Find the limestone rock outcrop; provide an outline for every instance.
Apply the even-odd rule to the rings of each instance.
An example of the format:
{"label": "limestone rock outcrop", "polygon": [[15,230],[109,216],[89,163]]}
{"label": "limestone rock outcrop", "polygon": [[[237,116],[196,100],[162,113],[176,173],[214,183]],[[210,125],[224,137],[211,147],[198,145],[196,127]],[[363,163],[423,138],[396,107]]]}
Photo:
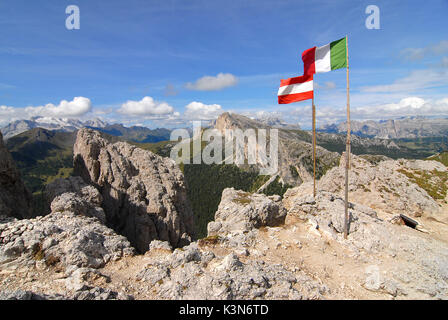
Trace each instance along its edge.
{"label": "limestone rock outcrop", "polygon": [[3,141],[2,135],[0,132],[0,215],[8,216],[18,218],[31,218],[33,213],[31,205],[31,195],[23,183],[19,172],[14,163],[14,162]]}
{"label": "limestone rock outcrop", "polygon": [[[285,183],[292,185],[299,185],[303,182],[312,180],[313,169],[311,136],[307,132],[299,130],[278,129],[278,153],[274,154],[278,157],[278,168],[277,173]],[[226,130],[231,130],[240,129],[244,131],[251,129],[261,129],[270,130],[271,127],[263,123],[238,114],[225,112],[219,116],[214,125],[216,129],[220,131],[224,137]],[[337,165],[339,157],[338,153],[329,151],[319,146],[316,150],[319,161],[317,165],[318,174],[327,170],[327,169]],[[238,149],[234,151],[234,155],[239,153],[243,154],[247,159],[248,147],[238,144]],[[268,166],[261,159],[257,159],[256,167],[261,168]],[[269,150],[271,141],[270,135],[267,131],[267,140],[265,150]],[[257,150],[263,147],[259,145],[257,140]],[[272,160],[265,159],[269,164]]]}
{"label": "limestone rock outcrop", "polygon": [[52,212],[64,212],[68,211],[73,213],[76,215],[81,215],[89,217],[95,217],[103,224],[107,223],[104,211],[101,206],[103,199],[98,190],[94,187],[86,184],[81,177],[70,177],[66,179],[57,179],[53,182],[47,185],[45,189],[45,195],[46,197]]}
{"label": "limestone rock outcrop", "polygon": [[265,263],[264,261],[255,261],[243,262],[233,253],[218,258],[213,252],[199,248],[198,243],[192,243],[182,249],[176,249],[173,253],[155,257],[148,257],[149,263],[137,274],[136,279],[157,291],[158,296],[163,299],[216,299],[220,300],[239,299],[251,300],[256,299],[313,299],[322,298],[321,294],[327,292],[325,287],[303,273],[296,275],[286,269],[280,264]]}
{"label": "limestone rock outcrop", "polygon": [[[70,203],[62,211],[60,203],[66,193],[56,197],[50,207],[59,209],[46,216],[33,219],[24,219],[0,224],[0,265],[2,269],[20,267],[33,267],[42,263],[48,266],[59,265],[64,268],[72,266],[98,268],[102,267],[108,262],[134,254],[134,250],[125,237],[118,235],[111,229],[102,224],[96,217],[88,217],[82,214],[81,207],[77,206],[72,211]],[[81,199],[77,196],[69,193],[70,200],[74,203],[87,203],[86,199]],[[88,211],[93,205],[85,207]]]}
{"label": "limestone rock outcrop", "polygon": [[[442,199],[446,197],[446,184],[448,180],[448,169],[438,161],[416,160],[391,160],[369,161],[361,157],[352,155],[349,176],[349,193],[350,201],[366,205],[379,212],[389,214],[398,214],[402,213],[418,217],[425,213],[429,215],[439,213],[441,209],[435,198],[439,197]],[[345,174],[345,155],[342,155],[339,167],[331,168],[318,182],[318,189],[344,196]]]}
{"label": "limestone rock outcrop", "polygon": [[[351,249],[359,259],[367,261],[371,258],[378,259],[376,263],[387,257],[392,257],[393,261],[388,268],[387,276],[381,276],[376,284],[371,286],[367,281],[363,286],[372,291],[385,291],[394,296],[414,296],[422,293],[430,297],[440,299],[447,299],[448,259],[448,248],[444,242],[428,237],[416,230],[403,226],[392,224],[378,217],[376,212],[367,206],[354,203],[349,204],[349,234],[347,240],[343,240],[344,222],[344,211],[345,207],[343,198],[338,195],[323,191],[319,191],[315,198],[310,194],[299,192],[299,188],[287,190],[284,196],[285,206],[288,210],[288,215],[294,216],[309,223],[309,233],[325,239],[331,239],[341,243],[346,247]],[[381,266],[386,270],[386,264]]]}
{"label": "limestone rock outcrop", "polygon": [[105,212],[107,225],[128,238],[135,248],[142,252],[147,251],[152,240],[168,241],[174,247],[180,247],[190,243],[193,230],[193,214],[187,196],[183,174],[177,165],[171,159],[158,156],[149,151],[146,151],[124,142],[110,143],[98,132],[90,129],[81,129],[78,133],[76,142],[74,146],[74,168],[75,174],[81,176],[86,183],[94,185],[100,192],[103,198],[103,208]]}
{"label": "limestone rock outcrop", "polygon": [[[84,183],[80,177],[71,177],[67,179],[58,179],[46,187],[46,196],[52,210],[50,214],[32,219],[0,219],[0,269],[6,274],[13,274],[17,271],[34,275],[42,272],[48,275],[42,275],[37,287],[33,286],[16,290],[15,286],[9,286],[5,283],[7,288],[0,290],[0,300],[59,300],[63,299],[86,300],[131,299],[132,297],[125,294],[95,285],[88,285],[85,281],[104,278],[106,283],[108,279],[96,270],[102,268],[108,263],[127,257],[134,256],[135,250],[124,236],[118,235],[111,229],[105,226],[105,215],[101,206],[102,198],[97,189]],[[22,279],[23,275],[17,277],[21,285],[27,285],[29,278]]]}
{"label": "limestone rock outcrop", "polygon": [[286,211],[282,204],[280,196],[268,196],[261,194],[252,194],[232,188],[228,188],[223,191],[221,201],[215,216],[215,221],[208,223],[208,235],[211,236],[219,234],[223,235],[234,232],[247,232],[255,228],[259,228],[263,226],[274,226],[282,224],[286,216]]}
{"label": "limestone rock outcrop", "polygon": [[[229,188],[223,191],[222,199],[214,221],[209,224],[209,237],[200,240],[180,249],[176,249],[172,252],[166,244],[159,241],[151,242],[151,250],[146,254],[148,263],[136,276],[136,280],[145,284],[157,292],[158,297],[165,299],[311,299],[321,298],[327,288],[302,272],[295,274],[282,265],[261,261],[242,261],[238,255],[247,249],[258,233],[258,227],[279,225],[284,222],[286,212],[281,203],[280,197],[276,196],[269,197],[261,194],[251,194]],[[218,245],[226,253],[218,255],[206,248],[210,246]]]}

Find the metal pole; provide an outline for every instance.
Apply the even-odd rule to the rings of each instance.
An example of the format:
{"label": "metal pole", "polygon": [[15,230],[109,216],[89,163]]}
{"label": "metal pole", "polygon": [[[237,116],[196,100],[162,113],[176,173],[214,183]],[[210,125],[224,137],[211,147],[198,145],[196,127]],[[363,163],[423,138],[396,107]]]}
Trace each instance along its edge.
{"label": "metal pole", "polygon": [[350,165],[350,133],[351,129],[350,128],[350,106],[349,83],[349,66],[348,43],[348,36],[346,36],[346,52],[347,66],[346,70],[347,74],[347,132],[346,151],[346,155],[345,178],[345,212],[344,221],[345,227],[344,234],[344,238],[347,239],[349,225],[348,202],[348,185],[349,181],[348,177]]}
{"label": "metal pole", "polygon": [[312,139],[313,149],[313,196],[316,197],[316,128],[315,109],[314,98],[313,96],[312,103],[312,127],[313,135]]}

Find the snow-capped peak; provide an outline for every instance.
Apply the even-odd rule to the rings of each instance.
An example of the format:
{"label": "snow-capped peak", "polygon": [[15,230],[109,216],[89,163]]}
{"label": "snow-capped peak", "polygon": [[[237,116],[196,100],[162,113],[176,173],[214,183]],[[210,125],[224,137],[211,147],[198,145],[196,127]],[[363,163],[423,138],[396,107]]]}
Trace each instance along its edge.
{"label": "snow-capped peak", "polygon": [[93,127],[102,128],[108,125],[106,122],[98,118],[93,119],[91,120],[83,121],[76,119],[65,118],[43,117],[34,117],[29,120],[19,120],[12,122],[6,126],[1,129],[1,131],[5,140],[11,137],[19,134],[28,130],[38,127],[50,130],[54,130],[66,132],[72,132],[86,126]]}

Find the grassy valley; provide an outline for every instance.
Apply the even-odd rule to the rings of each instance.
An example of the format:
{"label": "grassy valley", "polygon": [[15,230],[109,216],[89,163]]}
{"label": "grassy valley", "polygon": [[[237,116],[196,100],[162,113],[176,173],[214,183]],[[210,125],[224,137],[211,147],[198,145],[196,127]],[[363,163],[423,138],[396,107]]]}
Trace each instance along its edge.
{"label": "grassy valley", "polygon": [[408,139],[394,139],[395,142],[402,148],[408,151],[412,158],[416,158],[416,159],[429,157],[437,153],[446,152],[448,151],[448,136],[444,136],[442,137],[427,137]]}
{"label": "grassy valley", "polygon": [[47,209],[42,198],[42,193],[46,184],[50,183],[57,178],[64,178],[70,176],[73,170],[73,146],[75,139],[75,133],[60,132],[52,131],[40,128],[34,128],[7,140],[7,147],[21,172],[24,183],[33,195],[34,206],[36,211],[40,214],[45,213]]}

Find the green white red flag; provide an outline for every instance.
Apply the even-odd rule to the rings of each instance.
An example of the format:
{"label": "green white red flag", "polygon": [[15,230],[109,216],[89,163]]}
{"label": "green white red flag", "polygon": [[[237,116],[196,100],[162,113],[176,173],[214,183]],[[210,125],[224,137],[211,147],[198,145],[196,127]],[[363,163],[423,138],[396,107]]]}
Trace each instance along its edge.
{"label": "green white red flag", "polygon": [[310,75],[316,73],[328,72],[333,70],[347,67],[347,38],[342,39],[338,40],[321,47],[314,47],[304,51],[302,55],[302,59],[304,64],[304,75]]}

